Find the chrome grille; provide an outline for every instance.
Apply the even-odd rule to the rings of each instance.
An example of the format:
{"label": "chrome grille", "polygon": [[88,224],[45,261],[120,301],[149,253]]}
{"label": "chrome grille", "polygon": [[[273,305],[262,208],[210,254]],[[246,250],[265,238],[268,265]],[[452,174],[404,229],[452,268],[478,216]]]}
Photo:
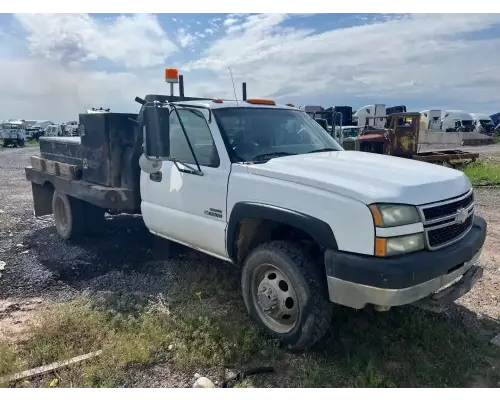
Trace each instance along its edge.
{"label": "chrome grille", "polygon": [[449,245],[459,240],[467,234],[471,228],[473,223],[474,207],[474,195],[472,189],[463,195],[442,202],[425,205],[418,208],[423,222],[427,247],[431,250],[435,250]]}
{"label": "chrome grille", "polygon": [[456,213],[456,210],[460,208],[466,208],[470,206],[474,201],[474,196],[473,191],[464,198],[460,198],[457,200],[450,200],[450,203],[447,203],[422,209],[426,220],[431,220],[447,216]]}

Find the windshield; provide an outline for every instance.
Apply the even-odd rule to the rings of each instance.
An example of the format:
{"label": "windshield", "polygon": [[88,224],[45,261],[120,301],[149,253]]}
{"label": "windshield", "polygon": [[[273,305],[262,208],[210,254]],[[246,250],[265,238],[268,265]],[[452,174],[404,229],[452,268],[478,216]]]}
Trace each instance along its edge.
{"label": "windshield", "polygon": [[488,120],[480,120],[481,125],[484,126],[493,126],[493,125],[492,121]]}
{"label": "windshield", "polygon": [[258,158],[266,153],[269,157],[302,154],[327,149],[335,151],[343,151],[342,147],[319,125],[305,113],[301,111],[271,108],[231,108],[220,108],[213,111],[222,134],[226,138],[231,151],[239,161],[263,161]]}
{"label": "windshield", "polygon": [[4,130],[5,129],[9,129],[14,130],[20,129],[21,125],[15,124],[7,124],[3,125]]}

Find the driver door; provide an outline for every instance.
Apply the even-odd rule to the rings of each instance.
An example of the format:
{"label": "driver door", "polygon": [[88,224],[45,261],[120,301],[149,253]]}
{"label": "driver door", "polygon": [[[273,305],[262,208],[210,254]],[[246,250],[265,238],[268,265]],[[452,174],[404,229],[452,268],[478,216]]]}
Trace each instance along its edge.
{"label": "driver door", "polygon": [[[158,173],[150,174],[141,171],[141,193],[142,199],[141,208],[145,223],[153,233],[223,259],[228,260],[225,243],[227,186],[230,170],[230,162],[216,124],[213,118],[210,125],[206,119],[203,112],[197,109],[184,109],[179,108],[178,112],[197,158],[194,158],[175,112],[170,114],[170,156],[197,171],[197,160],[203,175],[181,172],[173,161],[163,161],[161,169]],[[189,169],[179,163],[181,169]]]}

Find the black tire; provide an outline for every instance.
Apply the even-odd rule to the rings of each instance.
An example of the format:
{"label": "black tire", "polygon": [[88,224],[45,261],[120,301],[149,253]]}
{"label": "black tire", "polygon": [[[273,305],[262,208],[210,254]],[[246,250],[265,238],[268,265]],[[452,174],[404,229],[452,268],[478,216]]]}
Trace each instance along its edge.
{"label": "black tire", "polygon": [[81,236],[85,231],[85,205],[82,201],[65,194],[54,191],[52,202],[52,207],[56,229],[60,237],[66,240],[73,239]]}
{"label": "black tire", "polygon": [[98,235],[102,233],[105,228],[105,209],[99,207],[89,203],[84,203],[85,225],[85,233],[92,236]]}
{"label": "black tire", "polygon": [[[279,340],[281,344],[289,346],[295,350],[304,350],[312,346],[324,336],[330,327],[333,305],[329,302],[326,281],[326,275],[323,268],[320,268],[300,246],[294,243],[281,241],[275,241],[260,245],[252,251],[245,261],[242,272],[242,288],[245,304],[249,313],[268,334]],[[266,264],[276,267],[292,286],[283,292],[285,297],[290,293],[296,296],[296,300],[292,299],[292,308],[297,301],[297,308],[295,321],[288,331],[273,328],[274,323],[267,318],[258,296],[258,282],[262,282],[273,274],[259,278],[263,272]],[[278,299],[277,303],[281,304],[280,310],[284,308],[290,298],[286,298],[284,302]],[[279,281],[279,287],[283,281]]]}

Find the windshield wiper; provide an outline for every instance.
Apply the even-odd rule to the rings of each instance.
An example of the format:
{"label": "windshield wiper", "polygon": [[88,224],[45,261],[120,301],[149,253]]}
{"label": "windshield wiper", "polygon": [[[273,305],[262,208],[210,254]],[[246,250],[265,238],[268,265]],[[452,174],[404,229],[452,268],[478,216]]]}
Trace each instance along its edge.
{"label": "windshield wiper", "polygon": [[331,151],[337,151],[336,149],[330,148],[322,148],[320,149],[314,150],[307,152],[308,154],[311,153],[328,152]]}
{"label": "windshield wiper", "polygon": [[287,156],[296,155],[296,153],[282,152],[271,152],[267,153],[264,153],[257,155],[253,157],[252,161],[267,161],[272,158],[275,157]]}

